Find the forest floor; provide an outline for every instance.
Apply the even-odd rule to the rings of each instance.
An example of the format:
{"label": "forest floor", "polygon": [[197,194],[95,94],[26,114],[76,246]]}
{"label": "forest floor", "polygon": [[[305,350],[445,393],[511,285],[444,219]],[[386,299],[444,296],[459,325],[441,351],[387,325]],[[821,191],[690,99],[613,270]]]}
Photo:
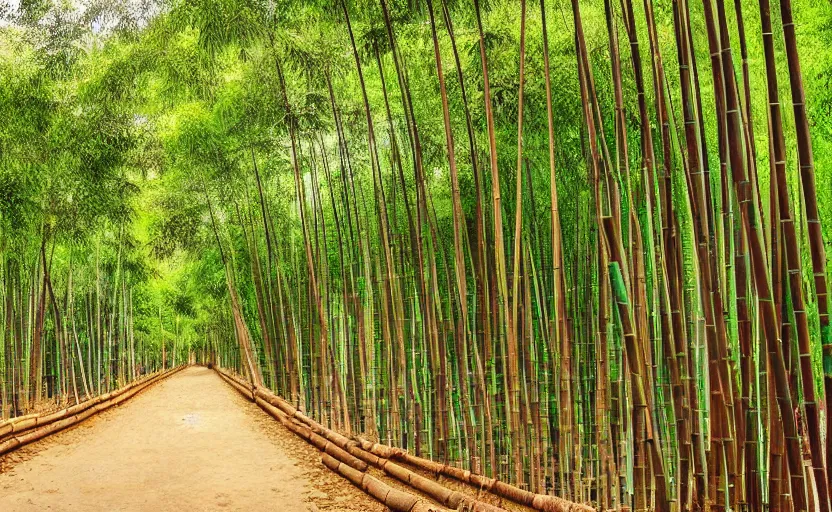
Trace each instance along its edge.
{"label": "forest floor", "polygon": [[320,452],[287,430],[253,404],[246,401],[212,371],[202,367],[191,367],[153,386],[125,404],[96,416],[76,427],[22,448],[0,460],[0,511],[154,511],[258,511],[262,510],[346,512],[351,511],[381,512],[386,508],[322,465]]}

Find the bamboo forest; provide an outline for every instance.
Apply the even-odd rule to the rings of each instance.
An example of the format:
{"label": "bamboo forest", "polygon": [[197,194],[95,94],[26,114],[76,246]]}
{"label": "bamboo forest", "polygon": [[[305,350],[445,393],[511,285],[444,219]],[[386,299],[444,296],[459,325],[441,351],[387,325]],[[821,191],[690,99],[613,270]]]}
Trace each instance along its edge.
{"label": "bamboo forest", "polygon": [[[832,2],[816,0],[7,0],[0,5],[0,455],[78,422],[164,379],[150,391],[59,438],[102,435],[120,413],[141,420],[155,393],[177,389],[170,402],[198,395],[252,409],[313,459],[308,470],[327,475],[330,497],[308,510],[783,511],[832,512],[832,354],[828,257],[832,252]],[[53,449],[33,445],[0,466],[33,463]],[[0,484],[0,510],[45,510],[25,506]],[[253,464],[263,455],[237,447],[236,455]],[[184,414],[184,425],[208,420],[206,415]]]}

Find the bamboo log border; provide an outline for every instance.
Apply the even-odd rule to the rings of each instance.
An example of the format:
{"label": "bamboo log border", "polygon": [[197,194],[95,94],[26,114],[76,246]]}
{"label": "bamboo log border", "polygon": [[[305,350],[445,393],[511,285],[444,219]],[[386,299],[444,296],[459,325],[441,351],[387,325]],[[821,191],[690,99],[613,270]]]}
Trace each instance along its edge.
{"label": "bamboo log border", "polygon": [[486,491],[519,504],[544,512],[594,512],[596,509],[588,505],[580,504],[555,496],[538,494],[522,489],[496,479],[491,478],[463,469],[415,456],[405,450],[360,439],[362,448],[380,457],[401,461],[433,474],[444,476]]}
{"label": "bamboo log border", "polygon": [[[295,413],[301,414],[279,397],[261,387],[244,383],[235,376],[215,367],[220,377],[242,395],[259,406],[291,431],[323,452],[322,462],[326,467],[342,476],[395,512],[449,512],[451,510],[435,506],[413,494],[393,488],[374,477],[366,473],[369,466],[367,461],[360,459],[340,446],[349,446],[338,441],[344,440],[350,443],[349,439],[328,429],[311,425],[299,420]],[[478,512],[494,512],[504,510],[497,508],[490,509],[481,507],[466,509]],[[312,430],[317,430],[321,435]]]}
{"label": "bamboo log border", "polygon": [[344,464],[328,454],[324,454],[322,458],[324,465],[333,471],[341,475],[360,488],[394,511],[415,512],[438,512],[447,510],[435,507],[423,501],[414,495],[391,487],[368,474],[357,470]]}
{"label": "bamboo log border", "polygon": [[166,371],[156,373],[121,388],[61,410],[45,414],[31,414],[12,419],[0,424],[0,456],[8,453],[28,444],[75,425],[100,412],[126,401],[150,386],[178,372],[188,365],[182,365]]}
{"label": "bamboo log border", "polygon": [[[492,478],[411,455],[405,450],[371,442],[360,438],[351,439],[323,426],[268,389],[245,382],[222,369],[215,368],[221,377],[242,395],[255,403],[288,428],[326,453],[323,461],[325,465],[392,508],[392,506],[365,488],[365,483],[358,483],[351,476],[353,471],[365,471],[368,464],[383,470],[387,474],[429,496],[438,502],[453,509],[470,510],[477,512],[496,512],[504,509],[473,499],[460,492],[451,490],[432,480],[417,474],[395,463],[392,459],[403,461],[433,474],[446,476],[522,505],[544,512],[595,512],[593,507],[572,502],[558,497],[533,493]],[[335,467],[327,463],[327,456],[341,464]],[[400,509],[411,512],[421,509],[415,509]]]}
{"label": "bamboo log border", "polygon": [[455,510],[463,509],[481,512],[506,512],[503,508],[497,507],[471,498],[460,492],[451,490],[434,481],[417,474],[384,458],[364,450],[358,442],[314,422],[309,425],[300,424],[297,419],[293,422],[287,412],[280,407],[290,409],[284,401],[275,395],[258,388],[253,394],[256,403],[274,417],[278,419],[291,430],[308,441],[329,456],[357,471],[366,471],[369,466],[376,467],[405,484],[418,490],[443,505]]}

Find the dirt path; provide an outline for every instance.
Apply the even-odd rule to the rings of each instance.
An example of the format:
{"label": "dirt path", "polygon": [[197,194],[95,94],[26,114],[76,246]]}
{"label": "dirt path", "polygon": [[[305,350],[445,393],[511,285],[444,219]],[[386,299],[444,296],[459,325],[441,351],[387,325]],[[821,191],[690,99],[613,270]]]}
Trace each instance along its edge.
{"label": "dirt path", "polygon": [[383,511],[384,507],[323,466],[318,451],[293,435],[253,404],[246,401],[228,386],[211,370],[196,367],[187,369],[154,386],[123,405],[84,422],[80,426],[14,452],[0,462],[0,512],[59,510],[88,511],[254,511],[277,510],[281,512],[310,511]]}

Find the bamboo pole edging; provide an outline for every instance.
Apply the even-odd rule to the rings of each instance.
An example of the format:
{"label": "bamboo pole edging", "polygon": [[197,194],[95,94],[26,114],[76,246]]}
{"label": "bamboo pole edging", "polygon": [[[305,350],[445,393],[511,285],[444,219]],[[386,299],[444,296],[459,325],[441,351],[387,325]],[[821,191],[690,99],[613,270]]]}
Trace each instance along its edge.
{"label": "bamboo pole edging", "polygon": [[[325,427],[301,412],[287,401],[265,388],[245,382],[224,370],[217,368],[218,373],[226,376],[229,381],[233,381],[236,386],[245,390],[244,395],[251,396],[253,402],[258,395],[281,410],[288,416],[306,424],[313,429],[330,433],[330,440],[340,439],[344,446],[349,446],[350,442],[359,444],[362,451],[383,459],[400,460],[434,474],[449,477],[461,482],[478,487],[498,496],[542,512],[595,512],[596,509],[588,505],[576,503],[555,496],[533,493],[501,481],[458,468],[415,456],[402,449],[368,441],[357,436],[354,441]],[[369,463],[373,464],[372,460],[348,451]]]}
{"label": "bamboo pole edging", "polygon": [[[357,459],[382,470],[390,476],[428,495],[436,501],[452,509],[457,509],[461,506],[465,506],[467,510],[476,510],[482,512],[505,512],[505,509],[491,505],[470,497],[460,492],[449,489],[440,483],[417,474],[391,461],[363,449],[357,441],[346,437],[313,421],[309,421],[309,428],[316,434],[335,444],[350,457]],[[278,396],[262,388],[254,389],[254,395],[258,403],[262,402],[275,409],[288,418],[285,410],[279,409],[281,407],[299,413]],[[340,460],[355,468],[361,469],[342,458],[331,454]]]}
{"label": "bamboo pole edging", "polygon": [[[485,503],[470,497],[461,492],[448,489],[440,483],[417,474],[385,458],[380,457],[363,449],[358,442],[312,421],[308,429],[313,432],[309,435],[325,439],[338,447],[338,452],[346,454],[342,456],[327,452],[334,457],[356,469],[363,470],[357,465],[346,458],[363,463],[364,467],[371,465],[380,469],[390,476],[426,494],[436,501],[452,509],[458,509],[463,505],[468,510],[476,510],[482,512],[505,512],[505,509]],[[276,404],[281,404],[289,410],[292,406],[270,391],[258,387],[254,392],[255,399],[264,409],[271,408],[275,410],[288,421],[289,416]]]}
{"label": "bamboo pole edging", "polygon": [[343,476],[362,490],[376,499],[395,512],[450,512],[450,510],[432,505],[410,493],[393,488],[367,473],[361,472],[342,463],[325,453],[322,457],[323,464],[333,471]]}
{"label": "bamboo pole edging", "polygon": [[346,464],[356,470],[364,472],[368,469],[368,464],[347,452],[340,447],[314,432],[308,427],[295,424],[290,421],[281,411],[262,399],[257,398],[255,403],[279,421],[290,430],[310,443],[323,452],[339,460],[339,462]]}
{"label": "bamboo pole edging", "polygon": [[[11,429],[0,435],[0,456],[8,453],[20,447],[80,423],[93,415],[122,403],[152,385],[171,376],[188,365],[181,365],[175,368],[163,372],[159,372],[114,391],[112,391],[68,408],[41,416],[27,417],[25,421],[11,423]],[[8,421],[2,428],[7,428]]]}
{"label": "bamboo pole edging", "polygon": [[367,463],[348,453],[336,444],[315,433],[310,427],[293,422],[286,413],[268,401],[258,396],[252,390],[244,388],[234,377],[219,371],[219,375],[242,395],[255,403],[268,414],[280,422],[284,426],[295,434],[311,444],[321,451],[337,459],[341,462],[359,471],[366,471],[368,467]]}
{"label": "bamboo pole edging", "polygon": [[[434,474],[449,477],[461,482],[478,487],[498,496],[542,512],[595,512],[595,508],[588,505],[576,503],[554,496],[533,493],[501,481],[458,468],[415,456],[402,449],[370,442],[359,437],[354,441],[325,427],[298,410],[292,405],[266,388],[254,386],[223,370],[217,369],[219,373],[224,374],[238,386],[247,390],[244,394],[271,398],[272,402],[287,415],[323,432],[331,432],[331,440],[340,438],[346,447],[350,442],[359,443],[361,449],[383,459],[400,460]],[[349,450],[353,454],[372,464],[372,461]]]}
{"label": "bamboo pole edging", "polygon": [[[126,392],[133,388],[158,377],[163,374],[160,372],[156,372],[134,381],[116,390],[105,393],[63,409],[45,413],[33,413],[10,419],[4,422],[0,423],[0,440],[9,435],[22,433],[28,430],[46,425],[65,417],[78,414],[95,405]],[[170,372],[182,368],[178,367],[167,371]]]}
{"label": "bamboo pole edging", "polygon": [[[307,425],[314,431],[336,444],[353,456],[383,470],[389,475],[428,494],[437,501],[452,507],[466,506],[470,509],[486,512],[504,510],[497,507],[472,499],[457,491],[451,491],[437,482],[421,476],[391,461],[391,459],[401,460],[433,474],[446,476],[489,492],[498,496],[542,512],[595,512],[594,507],[576,503],[554,496],[533,493],[500,481],[461,469],[414,456],[401,449],[370,442],[360,438],[350,439],[322,425],[298,410],[292,405],[266,388],[250,384],[221,369],[217,368],[218,373],[222,376],[245,396],[249,397],[259,404],[266,403],[278,410],[288,418],[293,418]],[[267,412],[271,412],[261,405]]]}
{"label": "bamboo pole edging", "polygon": [[403,461],[433,474],[445,476],[470,485],[542,512],[595,512],[596,509],[588,505],[575,503],[555,496],[538,494],[524,490],[504,482],[459,468],[415,456],[404,450],[387,446],[361,439],[362,448],[378,456]]}
{"label": "bamboo pole edging", "polygon": [[229,375],[222,371],[217,370],[218,374],[230,385],[234,388],[242,395],[251,402],[255,401],[253,390],[234,378],[233,376]]}
{"label": "bamboo pole edging", "polygon": [[[323,452],[322,463],[329,469],[345,478],[395,512],[452,512],[448,509],[435,506],[413,494],[393,488],[367,473],[368,462],[350,453],[340,446],[338,442],[327,439],[327,435],[319,435],[314,429],[325,434],[328,429],[316,428],[297,419],[294,414],[287,414],[287,410],[294,410],[274,394],[259,387],[243,382],[235,376],[216,367],[219,376],[242,395],[257,405],[291,431]],[[466,508],[473,512],[495,512],[503,509]],[[355,446],[355,442],[341,436],[345,440]],[[330,434],[340,435],[329,430]]]}
{"label": "bamboo pole edging", "polygon": [[[21,417],[29,421],[22,422],[14,421],[20,418],[9,420],[11,432],[18,433],[34,427],[38,427],[43,426],[64,417],[79,413],[96,404],[119,396],[138,386],[142,386],[147,382],[155,380],[164,375],[171,375],[185,366],[181,366],[164,372],[155,372],[140,379],[134,381],[120,388],[79,403],[64,409],[44,414],[34,414]],[[5,432],[0,431],[0,438]]]}

